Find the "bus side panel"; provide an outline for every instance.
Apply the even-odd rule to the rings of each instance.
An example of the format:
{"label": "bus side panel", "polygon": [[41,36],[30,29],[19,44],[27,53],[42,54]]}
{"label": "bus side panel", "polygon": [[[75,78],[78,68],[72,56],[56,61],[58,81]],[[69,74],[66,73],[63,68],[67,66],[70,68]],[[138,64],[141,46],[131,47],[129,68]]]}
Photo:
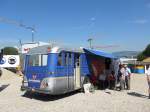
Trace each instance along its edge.
{"label": "bus side panel", "polygon": [[87,62],[87,59],[84,53],[81,55],[81,86],[83,86],[83,84],[85,76],[88,76],[88,78],[90,74]]}
{"label": "bus side panel", "polygon": [[[74,76],[73,72],[74,72],[71,66],[70,68],[64,67],[60,68],[60,67],[57,69],[59,72],[57,72],[57,75],[55,75],[55,84],[54,91],[61,93],[64,93],[75,90],[75,89],[74,86],[75,88],[74,81]],[[63,71],[64,72],[61,72],[59,71]],[[68,72],[69,73],[66,72],[67,70]],[[61,69],[63,70],[60,70]]]}
{"label": "bus side panel", "polygon": [[68,78],[66,74],[66,70],[67,68],[63,66],[57,66],[56,70],[55,74],[56,73],[54,76],[55,83],[54,84],[54,90],[55,94],[66,93],[68,89]]}
{"label": "bus side panel", "polygon": [[84,53],[83,55],[83,62],[82,60],[83,68],[83,74],[86,75],[90,75],[89,67],[88,66],[87,59]]}
{"label": "bus side panel", "polygon": [[49,54],[48,55],[48,61],[47,65],[48,67],[48,71],[52,73],[52,74],[55,73],[56,68],[57,64],[57,54],[55,53],[51,53]]}
{"label": "bus side panel", "polygon": [[73,91],[74,89],[74,67],[73,66],[69,66],[68,69],[68,81],[69,79],[68,83],[69,87],[68,88],[69,91]]}

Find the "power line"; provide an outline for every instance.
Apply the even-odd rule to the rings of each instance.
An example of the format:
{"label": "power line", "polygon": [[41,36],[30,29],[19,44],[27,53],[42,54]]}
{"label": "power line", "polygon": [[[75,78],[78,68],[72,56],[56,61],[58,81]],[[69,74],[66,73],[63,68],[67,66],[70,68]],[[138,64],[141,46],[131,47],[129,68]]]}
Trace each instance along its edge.
{"label": "power line", "polygon": [[30,30],[32,34],[32,42],[34,42],[34,34],[36,31],[34,25],[33,27],[29,26],[28,26],[20,22],[13,20],[2,17],[0,17],[0,22],[7,23],[8,24],[12,24],[16,26],[17,26]]}

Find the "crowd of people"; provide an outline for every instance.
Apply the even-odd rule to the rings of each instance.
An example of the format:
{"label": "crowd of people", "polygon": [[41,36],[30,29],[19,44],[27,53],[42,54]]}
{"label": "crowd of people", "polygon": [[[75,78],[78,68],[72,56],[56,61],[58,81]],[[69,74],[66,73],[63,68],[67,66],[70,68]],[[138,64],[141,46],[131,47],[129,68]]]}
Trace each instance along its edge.
{"label": "crowd of people", "polygon": [[130,84],[131,72],[130,67],[129,69],[127,65],[120,65],[119,67],[117,79],[117,85],[119,82],[120,86],[120,90],[124,90],[125,89],[130,90]]}
{"label": "crowd of people", "polygon": [[[92,74],[92,79],[93,83],[91,84],[98,85],[98,88],[101,89],[106,89],[106,88],[119,90],[122,91],[126,90],[130,90],[130,89],[131,73],[132,75],[130,68],[125,64],[120,64],[119,67],[117,75],[116,74],[114,71],[112,71],[104,69],[97,77],[93,75]],[[149,89],[148,87],[149,100],[150,98],[150,65],[146,72],[148,85]]]}
{"label": "crowd of people", "polygon": [[104,70],[101,72],[102,73],[98,75],[98,84],[100,89],[104,89],[106,88],[113,89],[117,89],[118,84],[120,89],[120,90],[124,90],[125,89],[130,90],[130,80],[131,72],[130,68],[127,67],[127,65],[120,65],[119,68],[117,77],[115,76],[115,72],[113,71],[108,70]]}

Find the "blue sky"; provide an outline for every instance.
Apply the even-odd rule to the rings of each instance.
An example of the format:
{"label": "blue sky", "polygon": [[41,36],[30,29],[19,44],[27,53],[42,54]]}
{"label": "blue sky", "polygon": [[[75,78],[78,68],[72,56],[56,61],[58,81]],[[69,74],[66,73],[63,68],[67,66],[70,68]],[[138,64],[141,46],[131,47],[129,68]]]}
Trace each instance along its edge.
{"label": "blue sky", "polygon": [[[89,46],[87,39],[89,38],[93,38],[93,46],[106,46],[115,45],[118,47],[107,48],[102,50],[110,51],[131,50],[143,50],[146,46],[146,45],[150,43],[150,0],[0,0],[0,18],[6,18],[13,21],[23,22],[22,23],[28,26],[32,26],[34,25],[36,29],[35,38],[36,41],[41,41],[48,42],[50,41],[70,46],[75,47],[81,47],[79,46],[85,47]],[[0,24],[0,41],[1,45],[10,45],[18,42],[20,38],[23,42],[27,42],[31,41],[31,31],[15,25],[6,23],[1,21]]]}

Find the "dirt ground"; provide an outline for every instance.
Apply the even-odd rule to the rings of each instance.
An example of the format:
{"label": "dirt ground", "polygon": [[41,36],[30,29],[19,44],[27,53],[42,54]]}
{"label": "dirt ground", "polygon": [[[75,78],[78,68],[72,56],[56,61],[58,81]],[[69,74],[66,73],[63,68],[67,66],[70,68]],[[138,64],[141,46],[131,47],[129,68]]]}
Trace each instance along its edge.
{"label": "dirt ground", "polygon": [[148,87],[146,80],[146,76],[143,74],[134,74],[132,75],[131,86],[131,90],[126,90],[122,92],[118,91],[108,90],[97,90],[93,93],[86,94],[78,92],[75,92],[63,95],[55,96],[49,96],[34,94],[30,95],[28,94],[24,94],[24,92],[20,91],[20,89],[22,78],[13,73],[6,70],[3,70],[3,75],[0,79],[0,112],[150,112],[150,99],[148,99],[147,89]]}

